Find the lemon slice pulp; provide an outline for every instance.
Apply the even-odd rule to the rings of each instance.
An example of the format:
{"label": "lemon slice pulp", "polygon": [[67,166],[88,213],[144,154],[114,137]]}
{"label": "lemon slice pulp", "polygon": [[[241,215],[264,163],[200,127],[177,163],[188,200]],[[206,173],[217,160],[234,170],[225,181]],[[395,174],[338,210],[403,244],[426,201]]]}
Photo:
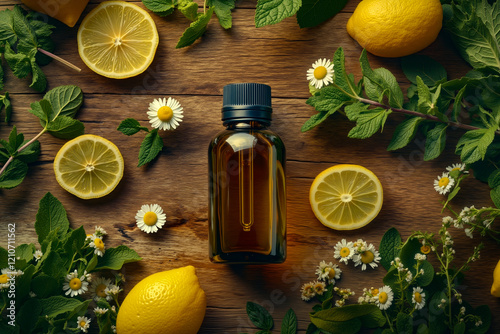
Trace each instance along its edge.
{"label": "lemon slice pulp", "polygon": [[159,39],[155,23],[149,14],[139,6],[122,1],[104,1],[87,15],[82,22],[77,34],[78,48],[80,57],[91,70],[106,77],[120,79],[132,77],[145,71],[153,60],[158,44]]}
{"label": "lemon slice pulp", "polygon": [[110,141],[102,137],[94,135],[82,135],[68,142],[60,149],[55,158],[54,163],[54,169],[57,182],[67,191],[83,199],[99,198],[108,194],[115,188],[123,176],[124,164],[122,156],[118,148]]}
{"label": "lemon slice pulp", "polygon": [[364,226],[374,219],[380,211],[383,203],[383,190],[380,182],[374,173],[362,166],[356,165],[341,164],[329,168],[320,173],[312,183],[310,191],[310,203],[313,211],[316,216],[324,225],[333,229],[342,230],[350,230],[359,228]]}

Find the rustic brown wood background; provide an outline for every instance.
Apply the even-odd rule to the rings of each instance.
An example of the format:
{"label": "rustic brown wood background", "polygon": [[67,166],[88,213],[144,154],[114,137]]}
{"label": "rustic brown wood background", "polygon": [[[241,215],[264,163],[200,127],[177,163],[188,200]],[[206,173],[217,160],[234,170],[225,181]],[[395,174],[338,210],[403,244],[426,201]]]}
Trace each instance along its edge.
{"label": "rustic brown wood background", "polygon": [[[300,333],[305,333],[311,305],[300,300],[300,285],[314,279],[314,268],[320,260],[333,261],[333,247],[338,240],[363,238],[377,246],[384,232],[394,225],[405,237],[415,230],[438,231],[443,216],[440,212],[442,197],[433,190],[433,180],[449,165],[460,160],[453,152],[460,130],[451,130],[445,153],[438,159],[428,162],[422,161],[424,139],[418,136],[407,148],[394,152],[385,151],[400,116],[392,115],[383,133],[366,140],[347,139],[347,133],[353,125],[340,115],[336,115],[308,133],[300,133],[301,126],[315,111],[304,103],[308,97],[306,71],[317,58],[331,57],[339,45],[345,49],[347,70],[360,78],[358,59],[362,48],[346,33],[346,23],[359,1],[353,0],[334,18],[316,28],[300,29],[292,17],[277,25],[256,29],[253,20],[255,0],[239,1],[233,13],[233,29],[224,31],[214,17],[201,41],[188,48],[175,50],[176,42],[189,22],[178,13],[164,19],[152,14],[159,30],[160,42],[154,62],[146,72],[132,79],[114,80],[102,77],[89,70],[78,56],[76,37],[78,25],[71,29],[59,23],[54,33],[57,54],[82,68],[80,75],[55,62],[43,68],[49,82],[49,89],[62,84],[76,84],[84,91],[84,104],[77,116],[85,125],[87,133],[106,137],[118,146],[125,158],[125,174],[118,188],[108,196],[98,200],[81,200],[63,190],[55,181],[52,165],[55,155],[65,141],[45,134],[40,138],[42,153],[23,183],[15,189],[0,191],[0,245],[6,245],[6,223],[16,223],[16,243],[36,242],[34,223],[39,200],[49,191],[61,201],[67,210],[73,229],[82,225],[89,231],[99,224],[108,231],[107,246],[126,245],[136,250],[144,259],[138,263],[126,265],[123,270],[127,280],[125,287],[126,292],[144,277],[155,272],[187,265],[194,265],[208,298],[208,308],[200,333],[253,333],[257,331],[246,318],[245,305],[247,301],[259,302],[269,309],[276,320],[275,332],[279,331],[284,314],[290,306],[298,313]],[[282,136],[287,148],[288,258],[284,264],[263,266],[234,266],[211,264],[207,257],[207,147],[212,136],[223,129],[220,118],[223,85],[232,82],[259,82],[271,85],[274,105],[273,129]],[[338,232],[325,227],[313,216],[308,199],[309,188],[315,176],[326,168],[339,163],[361,164],[377,174],[384,187],[384,205],[378,217],[366,227],[352,232]],[[165,96],[176,97],[184,108],[185,120],[174,132],[161,132],[166,146],[155,162],[141,168],[136,168],[139,146],[144,135],[125,136],[115,129],[126,117],[134,117],[147,127],[147,108],[152,99]],[[491,333],[500,332],[500,300],[490,296],[493,269],[500,256],[500,247],[487,238],[481,260],[473,264],[462,287],[464,298],[474,305],[489,304],[494,318]],[[10,92],[14,107],[12,124],[0,124],[0,138],[6,138],[13,124],[30,139],[41,130],[37,119],[27,111],[31,102],[41,99],[42,95],[28,88],[28,81],[15,78],[7,69],[6,90]],[[443,63],[451,79],[464,75],[469,69],[445,36],[441,36],[423,53]],[[141,204],[158,203],[167,213],[167,224],[158,234],[148,235],[136,228],[134,217]],[[344,274],[338,286],[352,288],[359,296],[363,287],[382,286],[383,268],[362,272],[356,267],[341,265]],[[458,210],[467,205],[491,205],[488,186],[470,177],[453,205]],[[386,67],[396,74],[398,81],[407,87],[408,83],[400,68],[398,59],[384,59],[369,55],[373,67]],[[470,240],[459,230],[454,232],[459,260],[465,260],[478,240]],[[21,1],[0,0],[0,11]],[[84,14],[101,2],[92,0]]]}

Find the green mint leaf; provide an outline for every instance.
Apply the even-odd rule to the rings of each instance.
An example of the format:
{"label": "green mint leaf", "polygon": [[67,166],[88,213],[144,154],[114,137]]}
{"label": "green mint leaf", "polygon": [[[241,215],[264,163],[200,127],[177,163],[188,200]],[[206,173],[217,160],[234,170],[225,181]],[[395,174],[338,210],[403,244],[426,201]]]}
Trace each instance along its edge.
{"label": "green mint leaf", "polygon": [[423,287],[427,286],[433,282],[435,272],[433,266],[426,260],[421,263],[421,267],[420,268],[424,270],[424,274],[417,277],[416,281],[419,286]]}
{"label": "green mint leaf", "polygon": [[142,127],[138,121],[132,118],[128,118],[124,120],[123,120],[118,127],[117,130],[128,136],[132,135],[142,130],[148,132],[149,132],[148,128],[144,127]]}
{"label": "green mint leaf", "polygon": [[27,297],[30,291],[30,285],[33,275],[35,271],[35,267],[34,266],[30,264],[27,268],[23,268],[23,275],[22,275],[16,279],[16,299],[18,300],[22,300]]}
{"label": "green mint leaf", "polygon": [[308,131],[318,125],[322,122],[329,116],[341,108],[350,98],[348,97],[332,86],[326,86],[319,91],[316,95],[309,98],[306,103],[314,107],[319,113],[312,116],[309,120],[305,122],[301,129],[302,132]]}
{"label": "green mint leaf", "polygon": [[57,230],[57,235],[62,238],[67,232],[69,228],[69,223],[66,212],[61,202],[49,192],[40,200],[38,211],[36,215],[35,228],[38,238],[39,243],[41,244],[51,231]]}
{"label": "green mint leaf", "polygon": [[40,303],[38,298],[32,298],[25,301],[22,305],[19,310],[19,314],[17,316],[17,322],[20,326],[22,333],[31,333],[34,329],[37,323],[38,318],[42,310]]}
{"label": "green mint leaf", "polygon": [[12,49],[8,42],[5,46],[5,50],[4,57],[8,65],[12,70],[14,75],[18,78],[24,78],[31,73],[31,63],[30,59],[27,55],[20,53],[15,53]]}
{"label": "green mint leaf", "polygon": [[49,276],[61,281],[68,273],[67,269],[65,268],[66,264],[65,260],[60,256],[58,252],[54,251],[50,251],[43,263],[41,267],[42,272]]}
{"label": "green mint leaf", "polygon": [[34,244],[21,244],[15,248],[15,254],[16,260],[18,260],[28,262],[33,259],[33,253],[35,252],[35,248]]}
{"label": "green mint leaf", "polygon": [[356,126],[350,130],[347,137],[352,138],[365,139],[370,137],[374,134],[380,129],[382,130],[388,116],[391,112],[390,110],[386,110],[382,108],[376,107],[378,108],[371,109],[364,112],[360,113],[356,121]]}
{"label": "green mint leaf", "polygon": [[400,234],[396,228],[392,227],[385,233],[381,240],[379,248],[381,259],[380,263],[388,272],[391,267],[391,261],[398,257],[401,250],[401,246],[402,242]]}
{"label": "green mint leaf", "polygon": [[13,150],[12,154],[13,153],[23,144],[24,140],[24,135],[21,133],[19,133],[18,135],[16,126],[13,126],[13,127],[9,135],[9,145],[12,149]]}
{"label": "green mint leaf", "polygon": [[47,80],[44,74],[40,68],[37,64],[35,58],[31,59],[31,63],[32,81],[29,87],[33,88],[34,89],[39,92],[42,92],[46,90],[47,86]]}
{"label": "green mint leaf", "polygon": [[53,88],[44,95],[44,99],[50,102],[52,108],[52,112],[49,119],[53,120],[59,116],[67,116],[73,118],[81,107],[83,102],[83,95],[82,91],[78,86],[70,85],[64,85]]}
{"label": "green mint leaf", "polygon": [[460,114],[462,110],[462,100],[464,99],[465,93],[467,86],[465,86],[460,89],[458,93],[456,94],[451,116],[451,120],[455,122],[458,121]]}
{"label": "green mint leaf", "polygon": [[12,14],[12,12],[10,9],[6,9],[2,11],[0,11],[0,41],[2,41],[6,42],[10,44],[15,44],[17,41],[17,36],[14,30]]}
{"label": "green mint leaf", "polygon": [[480,326],[472,328],[468,331],[468,333],[479,334],[483,334],[487,333],[490,328],[491,324],[492,316],[491,311],[488,305],[481,305],[474,309],[473,314],[481,318],[482,323]]}
{"label": "green mint leaf", "polygon": [[175,7],[174,2],[171,0],[142,0],[142,1],[146,8],[161,16],[165,16],[171,14],[173,11]]}
{"label": "green mint leaf", "polygon": [[12,11],[13,27],[17,35],[18,39],[17,50],[22,53],[28,53],[33,50],[36,50],[38,46],[37,38],[33,29],[29,23],[22,10],[20,6],[15,5]]}
{"label": "green mint leaf", "polygon": [[96,271],[104,269],[116,270],[120,270],[123,265],[127,263],[134,262],[138,261],[142,259],[137,253],[137,252],[131,249],[124,245],[120,245],[119,247],[106,249],[104,256],[98,258],[98,263],[94,270]]}
{"label": "green mint leaf", "polygon": [[396,128],[390,143],[387,149],[390,151],[399,149],[404,147],[408,145],[409,143],[414,137],[417,131],[419,125],[423,120],[423,118],[417,117],[411,117],[399,124]]}
{"label": "green mint leaf", "polygon": [[420,253],[421,244],[419,240],[415,239],[411,239],[406,241],[403,246],[400,253],[400,257],[401,261],[406,268],[413,268],[416,263],[415,256],[416,253]]}
{"label": "green mint leaf", "polygon": [[380,310],[378,310],[371,313],[361,316],[360,318],[362,325],[362,327],[367,328],[381,328],[385,325],[386,321],[386,319],[384,315]]}
{"label": "green mint leaf", "polygon": [[500,169],[496,169],[489,175],[488,180],[488,185],[490,188],[494,188],[500,186]]}
{"label": "green mint leaf", "polygon": [[387,91],[390,107],[402,108],[404,100],[404,97],[401,89],[396,79],[392,73],[386,69],[380,68],[372,70],[368,61],[366,49],[363,49],[360,58],[360,63],[363,74],[365,78],[365,84],[368,96],[373,99],[377,96],[380,103],[382,102],[382,98]]}
{"label": "green mint leaf", "polygon": [[179,0],[179,2],[177,6],[178,10],[188,19],[192,21],[196,21],[198,17],[198,4],[194,2],[191,0]]}
{"label": "green mint leaf", "polygon": [[397,316],[396,321],[396,326],[398,333],[412,333],[413,331],[413,317],[408,314],[403,312],[399,312]]}
{"label": "green mint leaf", "polygon": [[419,76],[417,76],[416,81],[417,81],[418,99],[418,111],[425,114],[432,114],[433,107],[432,102],[432,98],[430,90]]}
{"label": "green mint leaf", "polygon": [[282,323],[281,330],[281,334],[296,334],[297,330],[297,318],[295,312],[290,308],[285,315],[285,316]]}
{"label": "green mint leaf", "polygon": [[274,324],[272,317],[266,309],[260,305],[252,302],[247,302],[246,307],[247,314],[252,323],[259,329],[270,330],[273,328]]}
{"label": "green mint leaf", "polygon": [[460,322],[456,324],[455,325],[453,329],[453,333],[456,334],[464,334],[466,329],[466,325],[465,322]]}
{"label": "green mint leaf", "polygon": [[446,141],[446,136],[447,124],[443,124],[439,123],[434,128],[427,132],[427,136],[425,144],[424,160],[427,161],[437,158],[441,154],[445,147]]}
{"label": "green mint leaf", "polygon": [[306,330],[306,334],[321,334],[321,332],[313,323],[309,323],[309,324]]}
{"label": "green mint leaf", "polygon": [[[40,147],[40,143],[37,139],[20,152],[19,151],[16,155],[16,159],[28,164],[37,161],[39,156],[41,152]],[[24,145],[29,141],[25,140],[22,145]]]}
{"label": "green mint leaf", "polygon": [[[4,89],[4,72],[2,64],[0,62],[0,91]],[[2,45],[1,41],[0,44],[0,48],[3,48]],[[2,104],[0,104],[0,112],[2,108]],[[3,53],[1,49],[0,52],[1,55]]]}
{"label": "green mint leaf", "polygon": [[424,84],[430,87],[434,86],[439,82],[447,80],[447,73],[444,67],[438,62],[431,58],[427,56],[413,54],[415,55],[406,56],[401,59],[401,63],[402,69],[405,75],[413,84],[417,84],[417,80],[416,77],[419,76],[422,80]]}
{"label": "green mint leaf", "polygon": [[472,130],[465,133],[460,139],[457,144],[456,153],[461,155],[461,159],[464,163],[469,164],[484,159],[489,145],[492,143],[495,136],[496,128],[492,126],[491,128],[485,129]]}
{"label": "green mint leaf", "polygon": [[158,133],[158,129],[154,129],[148,133],[141,144],[139,154],[139,160],[138,167],[150,162],[160,153],[163,147],[163,141]]}
{"label": "green mint leaf", "polygon": [[334,76],[334,83],[338,86],[352,99],[361,94],[362,89],[361,84],[361,79],[357,86],[355,83],[353,74],[347,74],[345,67],[345,58],[343,48],[339,47],[336,51],[333,59],[335,75]]}
{"label": "green mint leaf", "polygon": [[79,307],[83,304],[86,304],[86,302],[82,302],[75,298],[68,298],[61,296],[54,296],[44,299],[40,299],[40,302],[42,309],[41,315],[45,317],[53,318],[59,315],[67,312],[71,312],[75,309]]}
{"label": "green mint leaf", "polygon": [[[5,117],[4,119],[6,123],[9,123],[11,119],[12,115],[12,106],[8,92],[5,92],[5,95],[0,99],[2,102],[2,103],[0,106],[0,112],[2,104],[3,106],[5,109]],[[1,65],[0,67],[1,69]]]}
{"label": "green mint leaf", "polygon": [[232,27],[232,18],[231,11],[235,6],[235,0],[207,0],[207,6],[214,7],[214,11],[218,19],[220,24],[224,29],[228,29]]}
{"label": "green mint leaf", "polygon": [[313,27],[333,17],[342,10],[348,1],[346,0],[337,0],[333,1],[329,0],[302,0],[302,5],[297,13],[297,21],[301,29],[302,28],[309,27]]}
{"label": "green mint leaf", "polygon": [[48,123],[47,128],[49,133],[57,138],[70,139],[77,137],[83,134],[85,128],[82,122],[67,116],[58,116],[55,120]]}
{"label": "green mint leaf", "polygon": [[31,290],[35,293],[37,297],[42,299],[57,294],[61,292],[61,288],[59,285],[58,280],[51,276],[44,274],[37,274],[33,279],[31,283]]}
{"label": "green mint leaf", "polygon": [[10,189],[15,187],[19,185],[24,179],[28,171],[28,168],[27,164],[15,158],[7,167],[4,172],[0,176],[0,189]]}
{"label": "green mint leaf", "polygon": [[63,242],[63,248],[66,253],[71,256],[76,253],[80,253],[80,249],[81,250],[85,243],[86,237],[86,233],[82,225],[78,229],[72,230],[68,234],[67,233]]}
{"label": "green mint leaf", "polygon": [[255,25],[257,28],[278,23],[284,19],[292,16],[298,11],[302,4],[302,0],[258,0],[255,13]]}
{"label": "green mint leaf", "polygon": [[358,332],[361,328],[362,323],[359,318],[374,312],[381,312],[375,305],[361,304],[355,304],[342,307],[329,308],[329,309],[320,311],[310,315],[311,322],[319,329],[334,333],[353,334]]}
{"label": "green mint leaf", "polygon": [[188,28],[185,31],[177,43],[176,48],[180,48],[188,46],[192,44],[199,38],[203,35],[212,16],[214,9],[212,6],[205,14],[200,15],[196,21],[192,22]]}
{"label": "green mint leaf", "polygon": [[344,111],[346,115],[349,120],[354,122],[357,121],[361,113],[366,112],[369,110],[370,105],[361,102],[357,102],[352,104],[345,107]]}
{"label": "green mint leaf", "polygon": [[98,263],[98,258],[97,254],[94,253],[94,254],[90,261],[88,261],[87,268],[86,267],[87,272],[92,272],[94,270]]}
{"label": "green mint leaf", "polygon": [[[51,111],[43,108],[47,108],[51,109],[50,103],[49,102],[45,100],[41,100],[41,101],[31,103],[30,105],[31,109],[28,111],[40,119],[41,123],[44,127],[48,119],[48,113]],[[42,101],[46,102],[42,106]]]}

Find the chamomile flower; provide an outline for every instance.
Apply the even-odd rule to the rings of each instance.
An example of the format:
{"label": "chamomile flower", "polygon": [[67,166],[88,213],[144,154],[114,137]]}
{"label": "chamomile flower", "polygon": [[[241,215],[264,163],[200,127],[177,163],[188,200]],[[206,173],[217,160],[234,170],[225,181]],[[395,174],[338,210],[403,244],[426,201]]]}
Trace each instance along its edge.
{"label": "chamomile flower", "polygon": [[95,307],[97,308],[93,308],[95,309],[93,310],[96,315],[103,315],[109,310],[106,308]]}
{"label": "chamomile flower", "polygon": [[314,292],[318,295],[323,295],[326,289],[326,285],[325,283],[320,281],[316,281],[315,283],[314,281],[314,288],[313,286]]}
{"label": "chamomile flower", "polygon": [[325,86],[333,82],[334,67],[333,63],[325,58],[326,59],[319,59],[313,63],[311,68],[307,71],[307,79],[311,85],[313,85],[316,89],[320,89]]}
{"label": "chamomile flower", "polygon": [[0,291],[4,289],[6,289],[10,287],[9,278],[10,277],[6,274],[1,274],[0,277]]}
{"label": "chamomile flower", "polygon": [[314,287],[315,282],[311,282],[304,284],[301,288],[301,299],[305,301],[308,301],[315,296],[315,292]]}
{"label": "chamomile flower", "polygon": [[105,245],[102,239],[103,238],[101,238],[94,234],[91,238],[92,241],[90,242],[89,246],[95,248],[94,253],[101,257],[104,255],[105,251]]}
{"label": "chamomile flower", "polygon": [[373,268],[377,267],[379,262],[381,259],[379,252],[376,250],[373,244],[367,245],[369,246],[364,247],[364,250],[358,253],[353,255],[354,266],[356,267],[360,265],[361,265],[361,270],[366,270],[368,264],[371,268]]}
{"label": "chamomile flower", "polygon": [[80,277],[78,277],[78,273],[76,269],[72,272],[73,273],[68,274],[65,279],[66,281],[63,286],[63,290],[66,291],[64,295],[70,295],[70,297],[72,297],[85,293],[88,289],[88,284],[90,284],[86,281],[86,277],[87,276],[83,275]]}
{"label": "chamomile flower", "polygon": [[183,116],[183,109],[180,104],[176,99],[169,97],[168,100],[164,98],[154,99],[152,103],[149,104],[149,108],[147,113],[152,127],[157,128],[161,130],[166,130],[175,129],[179,124],[182,120]]}
{"label": "chamomile flower", "polygon": [[118,332],[116,330],[116,326],[114,325],[112,325],[111,328],[112,332],[114,333]]}
{"label": "chamomile flower", "polygon": [[318,280],[322,280],[325,281],[330,284],[335,284],[335,280],[341,279],[340,278],[342,271],[335,263],[335,266],[332,262],[326,263],[325,261],[321,261],[316,270],[316,274],[318,275]]}
{"label": "chamomile flower", "polygon": [[33,255],[35,260],[36,261],[40,261],[43,255],[43,252],[39,250],[36,250]]}
{"label": "chamomile flower", "polygon": [[429,245],[425,244],[421,246],[420,250],[422,254],[429,254],[431,251],[431,247]]}
{"label": "chamomile flower", "polygon": [[99,277],[95,279],[94,279],[92,283],[90,288],[90,292],[92,297],[96,302],[100,300],[101,298],[105,298],[108,301],[112,299],[112,296],[106,294],[105,290],[111,285],[111,280],[103,277]]}
{"label": "chamomile flower", "polygon": [[8,276],[8,278],[14,278],[22,275],[25,273],[21,270],[10,270],[9,268],[5,268],[1,270],[2,275],[4,274]]}
{"label": "chamomile flower", "polygon": [[466,164],[464,163],[455,163],[457,164],[453,164],[450,166],[446,167],[446,170],[449,172],[455,171],[456,170],[465,173],[469,173],[469,172],[465,170]]}
{"label": "chamomile flower", "polygon": [[135,217],[138,227],[143,231],[147,233],[154,233],[163,227],[166,221],[166,216],[163,212],[163,209],[157,204],[152,204],[150,205],[142,205],[140,210],[137,213]]}
{"label": "chamomile flower", "polygon": [[425,293],[421,287],[415,287],[413,288],[412,299],[412,303],[415,304],[415,309],[419,310],[423,308],[425,305]]}
{"label": "chamomile flower", "polygon": [[444,195],[448,193],[454,185],[455,181],[452,177],[449,176],[449,173],[445,172],[444,171],[440,177],[439,175],[435,181],[434,179],[434,188],[439,194]]}
{"label": "chamomile flower", "polygon": [[79,329],[83,332],[86,333],[90,326],[91,319],[88,318],[83,316],[79,316],[77,319],[77,329]]}
{"label": "chamomile flower", "polygon": [[389,286],[385,285],[385,286],[379,289],[379,294],[378,292],[377,298],[375,302],[378,307],[382,310],[386,310],[392,305],[393,297],[394,299],[394,294],[392,290]]}
{"label": "chamomile flower", "polygon": [[122,291],[117,285],[111,284],[103,291],[105,292],[107,296],[114,296],[118,295],[119,292]]}
{"label": "chamomile flower", "polygon": [[107,235],[107,233],[104,228],[103,228],[100,226],[96,226],[95,228],[95,232],[94,234],[99,237],[102,237]]}
{"label": "chamomile flower", "polygon": [[334,248],[334,258],[339,259],[339,262],[343,262],[347,264],[349,260],[353,258],[354,252],[353,242],[347,242],[346,239],[343,239],[339,242],[338,242]]}

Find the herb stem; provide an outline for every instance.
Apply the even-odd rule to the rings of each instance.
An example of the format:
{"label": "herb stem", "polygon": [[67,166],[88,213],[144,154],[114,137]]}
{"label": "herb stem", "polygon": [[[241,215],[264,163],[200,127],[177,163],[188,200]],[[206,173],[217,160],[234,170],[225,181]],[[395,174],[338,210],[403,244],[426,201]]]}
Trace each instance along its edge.
{"label": "herb stem", "polygon": [[81,69],[75,65],[71,63],[52,53],[40,48],[38,48],[38,51],[60,62],[70,68],[78,72],[81,72]]}
{"label": "herb stem", "polygon": [[[41,135],[47,131],[47,130],[46,126],[44,129],[33,138],[25,144],[19,148],[16,152],[17,154],[26,148],[38,139]],[[0,170],[0,175],[4,174],[3,173],[11,162],[14,160],[14,156],[11,155]]]}
{"label": "herb stem", "polygon": [[391,330],[391,332],[394,332],[392,333],[396,332],[394,331],[392,323],[388,316],[387,312],[384,309],[384,314],[386,318],[388,323]]}
{"label": "herb stem", "polygon": [[444,122],[437,117],[432,115],[419,113],[420,112],[410,110],[391,107],[381,103],[371,100],[363,98],[357,98],[360,102],[368,104],[386,109],[389,109],[393,111],[405,114],[410,116],[414,116],[422,118],[436,122],[444,123],[450,126],[459,128],[467,130],[477,130],[481,128],[461,123],[449,121],[450,122]]}

